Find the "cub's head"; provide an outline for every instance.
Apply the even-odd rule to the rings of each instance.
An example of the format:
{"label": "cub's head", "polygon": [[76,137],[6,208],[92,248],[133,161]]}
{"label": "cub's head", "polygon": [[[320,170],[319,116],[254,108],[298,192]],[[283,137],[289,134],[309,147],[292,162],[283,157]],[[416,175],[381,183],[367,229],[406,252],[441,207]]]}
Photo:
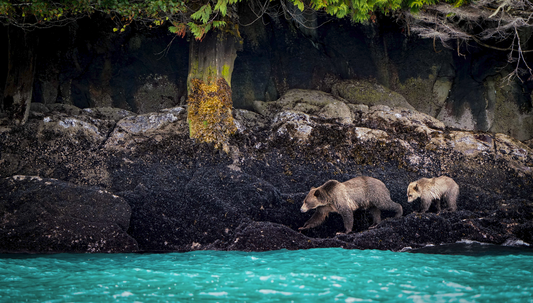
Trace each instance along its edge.
{"label": "cub's head", "polygon": [[413,182],[409,184],[407,191],[408,202],[412,202],[414,201],[421,196],[420,190],[417,182]]}
{"label": "cub's head", "polygon": [[327,200],[324,193],[322,188],[316,188],[312,187],[312,188],[304,200],[301,208],[301,212],[304,213],[308,211],[309,210],[317,208],[317,207],[327,205]]}

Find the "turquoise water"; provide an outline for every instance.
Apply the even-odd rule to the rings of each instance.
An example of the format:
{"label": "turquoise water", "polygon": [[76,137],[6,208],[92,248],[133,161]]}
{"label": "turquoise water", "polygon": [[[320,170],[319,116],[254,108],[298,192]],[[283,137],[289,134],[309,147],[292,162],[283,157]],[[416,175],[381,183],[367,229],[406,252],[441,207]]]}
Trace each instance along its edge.
{"label": "turquoise water", "polygon": [[208,251],[161,254],[66,254],[44,255],[0,255],[0,302],[181,302],[185,301],[218,302],[334,302],[533,302],[533,251],[476,251],[466,249],[467,255],[397,252],[370,250],[348,250],[332,248],[293,251],[286,250],[258,253]]}

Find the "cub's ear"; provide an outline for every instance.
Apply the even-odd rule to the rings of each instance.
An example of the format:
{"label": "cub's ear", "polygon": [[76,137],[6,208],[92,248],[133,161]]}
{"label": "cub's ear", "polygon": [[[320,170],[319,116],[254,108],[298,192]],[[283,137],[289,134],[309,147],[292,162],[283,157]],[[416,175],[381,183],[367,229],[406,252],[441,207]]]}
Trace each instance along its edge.
{"label": "cub's ear", "polygon": [[416,182],[414,189],[416,192],[419,192],[418,182],[417,184]]}

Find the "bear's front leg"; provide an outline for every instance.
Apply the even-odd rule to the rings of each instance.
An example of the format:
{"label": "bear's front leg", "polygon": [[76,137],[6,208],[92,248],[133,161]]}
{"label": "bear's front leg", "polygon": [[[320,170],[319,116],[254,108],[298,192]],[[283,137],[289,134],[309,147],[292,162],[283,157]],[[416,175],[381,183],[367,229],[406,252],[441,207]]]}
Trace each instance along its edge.
{"label": "bear's front leg", "polygon": [[325,207],[318,207],[313,215],[304,225],[304,226],[299,228],[299,230],[303,230],[313,228],[323,223],[330,211],[329,208]]}
{"label": "bear's front leg", "polygon": [[441,207],[441,199],[437,199],[432,203],[434,203],[437,211],[437,214],[440,214],[442,210]]}
{"label": "bear's front leg", "polygon": [[421,197],[421,208],[419,212],[421,214],[423,214],[429,209],[432,202],[432,200],[430,199],[422,199]]}

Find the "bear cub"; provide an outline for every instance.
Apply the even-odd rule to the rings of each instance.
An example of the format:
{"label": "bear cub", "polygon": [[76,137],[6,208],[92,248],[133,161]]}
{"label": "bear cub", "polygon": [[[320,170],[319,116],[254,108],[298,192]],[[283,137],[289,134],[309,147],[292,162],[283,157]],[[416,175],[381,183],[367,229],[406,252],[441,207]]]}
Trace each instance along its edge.
{"label": "bear cub", "polygon": [[390,193],[383,182],[377,179],[366,176],[360,176],[342,183],[335,180],[329,180],[321,186],[317,188],[312,188],[304,200],[300,211],[304,213],[309,210],[316,209],[314,215],[298,230],[303,230],[313,228],[322,224],[330,212],[337,212],[342,216],[346,234],[351,232],[353,227],[353,211],[360,209],[367,210],[373,215],[373,223],[371,227],[375,226],[381,222],[381,210],[390,210],[395,212],[395,217],[400,217],[404,213],[401,205],[392,201],[390,197]]}
{"label": "bear cub", "polygon": [[437,212],[441,212],[441,205],[440,200],[446,200],[447,204],[447,211],[456,211],[457,207],[457,200],[459,193],[459,187],[455,181],[451,178],[446,176],[441,176],[434,178],[422,178],[409,184],[407,191],[408,202],[410,203],[419,198],[421,199],[421,204],[420,213],[425,213],[430,207],[433,201],[436,201]]}

